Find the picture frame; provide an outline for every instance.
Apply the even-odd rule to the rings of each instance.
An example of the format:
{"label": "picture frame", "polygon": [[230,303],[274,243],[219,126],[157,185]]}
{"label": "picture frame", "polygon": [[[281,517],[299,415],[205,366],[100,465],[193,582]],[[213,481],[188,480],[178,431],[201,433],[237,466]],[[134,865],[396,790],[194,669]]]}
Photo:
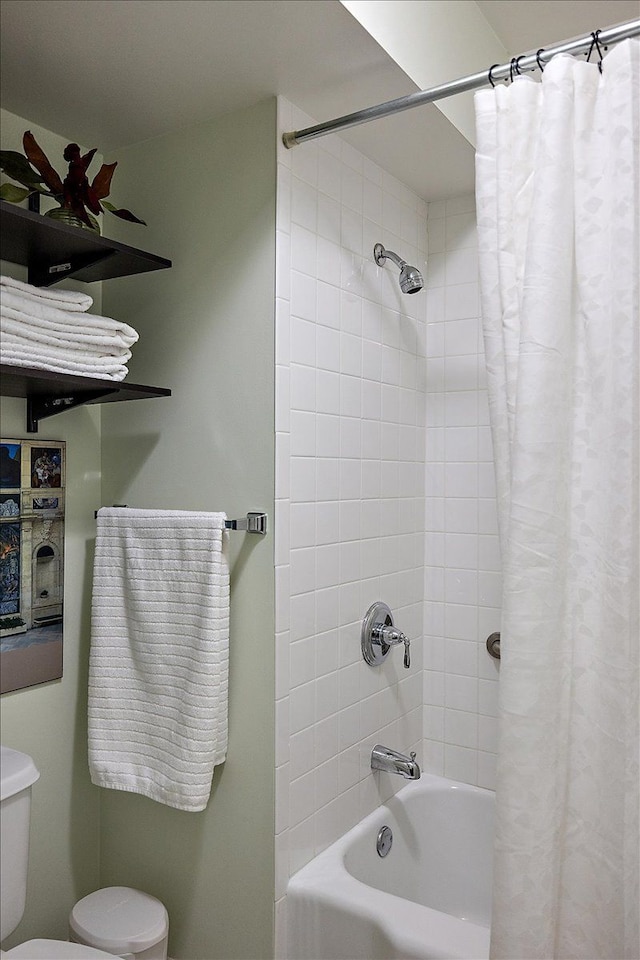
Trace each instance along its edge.
{"label": "picture frame", "polygon": [[64,441],[46,441],[38,439],[17,438],[0,440],[0,693],[10,692],[61,678],[63,671],[64,582],[64,542],[66,463],[66,446]]}

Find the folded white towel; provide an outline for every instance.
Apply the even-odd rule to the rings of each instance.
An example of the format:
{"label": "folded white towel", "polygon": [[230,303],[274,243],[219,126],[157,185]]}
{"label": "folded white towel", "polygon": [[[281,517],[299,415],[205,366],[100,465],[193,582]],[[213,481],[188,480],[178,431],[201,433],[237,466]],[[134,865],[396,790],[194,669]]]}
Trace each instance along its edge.
{"label": "folded white towel", "polygon": [[56,306],[45,303],[36,303],[9,289],[0,289],[0,311],[5,315],[34,329],[73,336],[88,334],[119,338],[127,346],[131,346],[139,340],[136,330],[124,322],[94,314],[69,312]]}
{"label": "folded white towel", "polygon": [[181,810],[198,811],[205,809],[210,793],[214,765],[225,761],[227,745],[229,582],[223,513],[102,508],[98,513],[93,591],[91,648],[89,676],[89,764],[93,783],[103,787],[137,792]]}
{"label": "folded white towel", "polygon": [[[20,313],[2,304],[0,308],[0,338],[9,335],[42,345],[47,345],[72,351],[89,352],[98,355],[120,356],[131,346],[130,338],[124,338],[118,333],[105,334],[89,327],[84,330],[80,327],[70,328],[65,325],[36,321],[31,322]],[[90,315],[84,314],[79,316],[86,317]]]}
{"label": "folded white towel", "polygon": [[0,280],[0,288],[13,288],[24,296],[34,300],[38,303],[45,302],[70,311],[86,311],[92,306],[93,300],[89,295],[73,291],[66,291],[56,288],[36,287],[27,283],[1,275]]}
{"label": "folded white towel", "polygon": [[123,381],[128,374],[128,367],[119,361],[112,359],[111,364],[105,360],[92,363],[65,358],[58,358],[36,351],[31,347],[0,344],[0,363],[21,367],[28,367],[86,377],[117,381]]}

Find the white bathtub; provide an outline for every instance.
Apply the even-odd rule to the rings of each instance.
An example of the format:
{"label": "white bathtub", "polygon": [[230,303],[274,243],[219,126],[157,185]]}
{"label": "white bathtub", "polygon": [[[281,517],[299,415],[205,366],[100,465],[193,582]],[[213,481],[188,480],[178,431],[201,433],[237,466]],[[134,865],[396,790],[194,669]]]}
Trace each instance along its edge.
{"label": "white bathtub", "polygon": [[[494,797],[493,792],[425,774],[422,778],[409,784],[291,878],[287,889],[288,953],[291,960],[483,960],[489,956]],[[381,859],[376,850],[377,835],[384,824],[393,831],[393,844],[387,856]]]}

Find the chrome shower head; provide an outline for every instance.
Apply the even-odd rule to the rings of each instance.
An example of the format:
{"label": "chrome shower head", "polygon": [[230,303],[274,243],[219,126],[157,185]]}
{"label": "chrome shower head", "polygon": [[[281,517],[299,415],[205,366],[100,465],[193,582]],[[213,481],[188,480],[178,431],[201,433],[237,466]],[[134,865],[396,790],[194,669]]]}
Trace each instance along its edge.
{"label": "chrome shower head", "polygon": [[400,269],[399,283],[402,292],[408,294],[412,294],[417,292],[423,288],[424,282],[422,275],[416,267],[409,265],[396,254],[390,250],[386,250],[381,243],[376,243],[374,247],[374,260],[381,267],[387,258],[391,259]]}

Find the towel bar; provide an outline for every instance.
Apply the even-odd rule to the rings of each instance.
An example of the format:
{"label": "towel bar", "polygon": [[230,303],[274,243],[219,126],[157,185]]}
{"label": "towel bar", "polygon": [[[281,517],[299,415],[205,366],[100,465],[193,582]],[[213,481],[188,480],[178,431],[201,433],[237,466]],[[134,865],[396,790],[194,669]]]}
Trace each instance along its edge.
{"label": "towel bar", "polygon": [[[238,530],[261,535],[266,535],[267,531],[267,514],[262,512],[248,512],[245,518],[230,520],[225,520],[225,528],[231,530]],[[114,504],[114,506],[126,507],[126,504]],[[94,517],[97,518],[97,511],[94,511]]]}
{"label": "towel bar", "polygon": [[226,529],[244,531],[255,534],[264,535],[267,533],[267,514],[260,512],[248,512],[245,518],[224,521]]}

